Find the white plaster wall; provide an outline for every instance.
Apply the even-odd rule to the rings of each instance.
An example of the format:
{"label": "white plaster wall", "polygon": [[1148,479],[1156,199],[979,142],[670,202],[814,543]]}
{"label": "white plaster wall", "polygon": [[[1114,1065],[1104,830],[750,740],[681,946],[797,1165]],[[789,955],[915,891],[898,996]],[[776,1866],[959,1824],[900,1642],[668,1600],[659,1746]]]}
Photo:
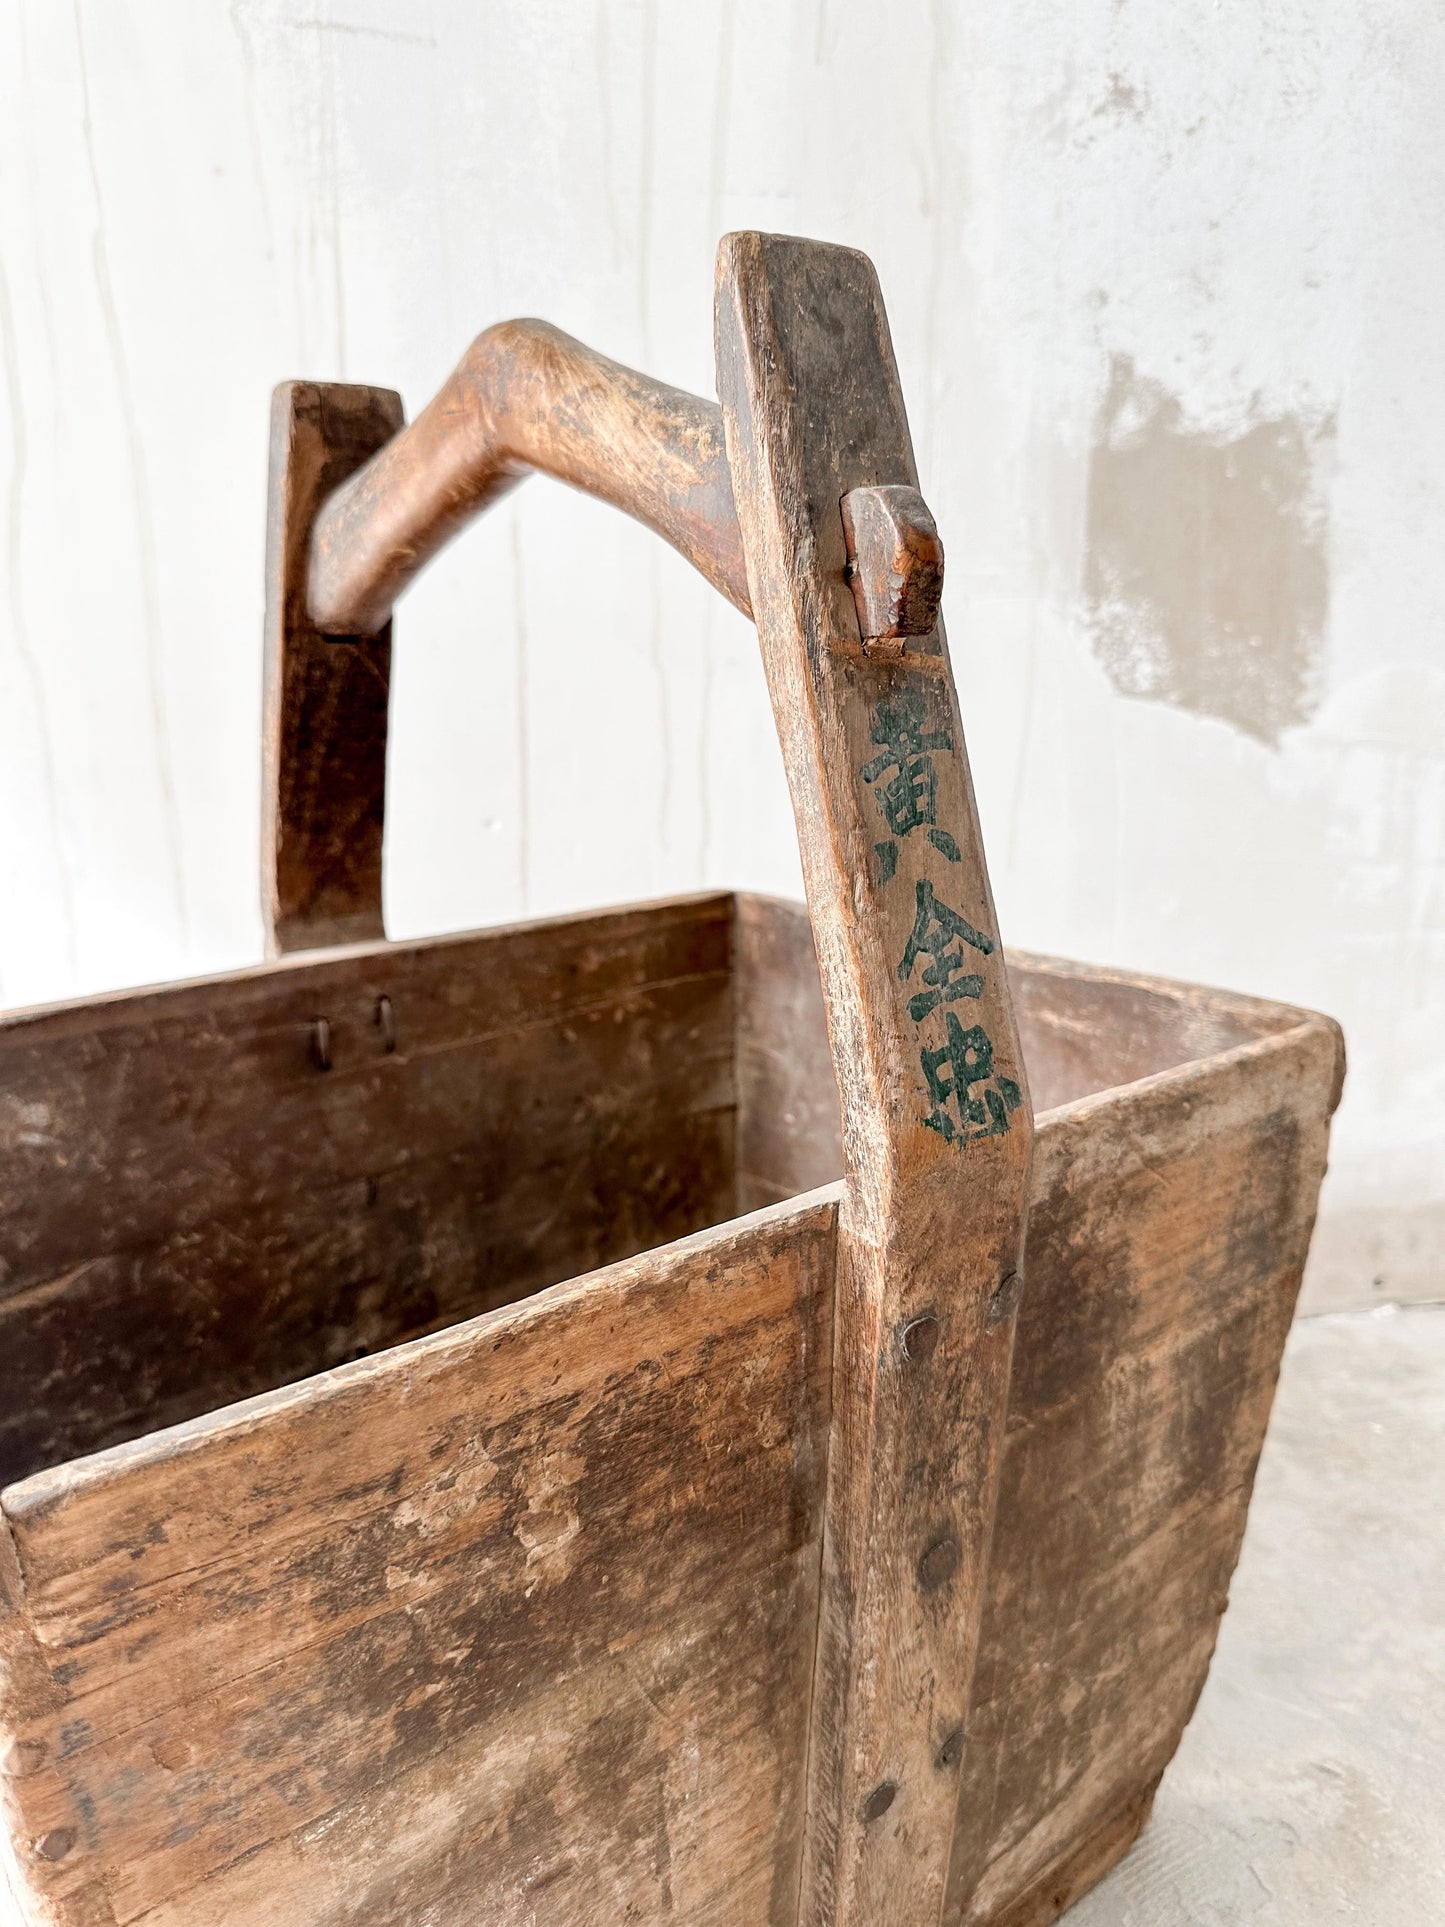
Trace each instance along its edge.
{"label": "white plaster wall", "polygon": [[[889,302],[924,478],[949,550],[947,610],[1006,941],[1295,999],[1339,1016],[1352,1050],[1312,1288],[1317,1301],[1445,1293],[1445,365],[1438,320],[1445,294],[1445,16],[1433,0],[932,0],[517,0],[0,0],[0,1002],[11,1006],[246,963],[261,949],[256,899],[261,588],[267,391],[283,376],[362,379],[400,387],[414,411],[485,322],[532,311],[669,380],[711,391],[711,261],[720,231],[754,225],[849,241],[873,255]],[[398,621],[387,913],[397,935],[718,884],[797,890],[791,823],[751,630],[657,541],[549,484],[533,483],[438,564]],[[1268,742],[1236,720],[1120,693],[1096,652],[1086,596],[1091,452],[1117,357],[1169,402],[1187,445],[1229,450],[1258,423],[1311,423],[1310,529],[1327,562],[1328,615],[1310,653],[1302,715]],[[1197,539],[1224,580],[1243,534],[1205,521]]]}

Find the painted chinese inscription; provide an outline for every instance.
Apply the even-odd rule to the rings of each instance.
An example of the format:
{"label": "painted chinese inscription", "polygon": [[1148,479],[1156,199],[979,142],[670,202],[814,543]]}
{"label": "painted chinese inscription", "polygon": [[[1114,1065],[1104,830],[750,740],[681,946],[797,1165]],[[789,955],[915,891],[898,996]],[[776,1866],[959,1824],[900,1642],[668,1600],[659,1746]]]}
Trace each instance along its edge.
{"label": "painted chinese inscription", "polygon": [[[941,1048],[921,1050],[921,1062],[934,1105],[923,1121],[950,1142],[1000,1135],[1009,1130],[1008,1114],[1020,1105],[1022,1095],[1017,1082],[1002,1073],[994,1074],[991,1039],[979,1023],[965,1029],[953,1011],[945,1011],[946,1039]],[[951,1100],[957,1106],[958,1122],[948,1108]],[[979,1096],[972,1094],[975,1084],[982,1087]]]}
{"label": "painted chinese inscription", "polygon": [[988,957],[996,947],[991,939],[974,929],[964,917],[937,898],[928,879],[920,879],[916,885],[916,919],[897,973],[901,980],[908,981],[921,954],[932,960],[922,971],[922,983],[928,987],[910,998],[909,1013],[918,1022],[938,1005],[962,997],[980,997],[985,983],[981,974],[963,974],[963,945],[968,945]]}
{"label": "painted chinese inscription", "polygon": [[897,868],[898,842],[916,828],[927,828],[929,841],[952,863],[962,860],[954,838],[935,824],[937,777],[931,756],[934,750],[952,750],[952,738],[946,729],[928,729],[924,699],[916,687],[905,684],[893,700],[881,700],[874,711],[870,742],[879,745],[879,753],[861,768],[861,776],[870,786],[879,785],[874,792],[892,836],[876,845],[881,884],[890,881]]}
{"label": "painted chinese inscription", "polygon": [[[915,879],[915,920],[896,974],[901,982],[915,985],[906,1008],[918,1025],[942,1018],[943,1042],[920,1041],[920,1062],[931,1106],[922,1121],[951,1144],[1004,1134],[1009,1128],[1009,1115],[1023,1100],[1015,1080],[994,1068],[992,1042],[981,1023],[964,1026],[951,1004],[981,997],[986,983],[981,971],[970,968],[969,950],[983,960],[995,954],[997,944],[939,896],[929,878]],[[953,864],[962,861],[955,839],[936,824],[937,776],[932,754],[954,747],[949,730],[930,726],[924,697],[916,686],[906,683],[893,697],[880,699],[873,713],[870,740],[879,750],[859,771],[875,797],[891,835],[875,845],[881,888],[891,883],[898,870],[899,848],[914,830],[925,830],[929,844]]]}

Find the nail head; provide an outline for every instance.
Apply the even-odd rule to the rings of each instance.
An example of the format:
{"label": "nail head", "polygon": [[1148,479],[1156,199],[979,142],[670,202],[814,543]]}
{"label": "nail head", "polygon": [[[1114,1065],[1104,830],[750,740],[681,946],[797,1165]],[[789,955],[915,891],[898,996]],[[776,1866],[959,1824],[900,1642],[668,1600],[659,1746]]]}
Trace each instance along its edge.
{"label": "nail head", "polygon": [[59,1861],[69,1854],[75,1843],[75,1835],[72,1829],[58,1828],[50,1831],[36,1842],[35,1850],[39,1857],[51,1862]]}
{"label": "nail head", "polygon": [[861,1810],[862,1818],[865,1824],[870,1824],[883,1816],[893,1806],[897,1793],[897,1784],[890,1780],[885,1780],[872,1790],[863,1802]]}
{"label": "nail head", "polygon": [[927,1547],[920,1559],[918,1569],[919,1582],[925,1591],[933,1591],[950,1581],[957,1573],[961,1559],[960,1547],[953,1537],[942,1536]]}
{"label": "nail head", "polygon": [[382,994],[377,1000],[375,1017],[376,1025],[381,1030],[384,1052],[391,1055],[396,1049],[396,1030],[394,1009],[390,997]]}
{"label": "nail head", "polygon": [[40,1769],[48,1755],[45,1743],[36,1741],[14,1740],[0,1758],[0,1770],[7,1778],[18,1779],[26,1778]]}
{"label": "nail head", "polygon": [[930,1312],[915,1318],[905,1325],[902,1334],[902,1348],[907,1359],[914,1363],[922,1362],[932,1355],[936,1347],[940,1329],[938,1317]]}
{"label": "nail head", "polygon": [[987,1313],[987,1324],[994,1325],[1005,1322],[1016,1309],[1020,1293],[1020,1278],[1017,1270],[1010,1270],[1002,1278],[990,1297]]}

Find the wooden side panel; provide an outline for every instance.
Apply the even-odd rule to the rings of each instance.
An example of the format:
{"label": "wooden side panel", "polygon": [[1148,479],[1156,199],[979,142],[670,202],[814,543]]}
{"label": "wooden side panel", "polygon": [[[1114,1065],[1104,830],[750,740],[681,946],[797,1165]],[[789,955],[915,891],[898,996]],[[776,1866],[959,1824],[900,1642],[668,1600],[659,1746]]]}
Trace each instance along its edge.
{"label": "wooden side panel", "polygon": [[1252,1040],[1293,1028],[1307,1013],[1229,992],[1024,953],[1010,954],[1010,969],[1025,1056],[1039,1112],[1196,1061],[1214,1057]]}
{"label": "wooden side panel", "polygon": [[[733,1215],[733,1101],[729,899],[709,898],[285,966],[0,1022],[0,1479],[11,1479],[457,1320]],[[330,1070],[320,1068],[316,1024],[325,1020]]]}
{"label": "wooden side panel", "polygon": [[3,1701],[15,1835],[28,1843],[23,1870],[39,1918],[166,1927],[409,1927],[511,1922],[606,1927],[630,1918],[791,1925],[795,1906],[824,1473],[837,1194],[824,1194],[598,1274],[462,1328],[9,1489],[2,1502],[14,1543],[19,1614]]}
{"label": "wooden side panel", "polygon": [[945,1917],[967,1927],[1035,1927],[1056,1917],[1133,1839],[1204,1682],[1242,1537],[1249,1496],[1311,1231],[1341,1066],[1338,1031],[1321,1019],[1225,1058],[1041,1117],[1003,1465]]}
{"label": "wooden side panel", "polygon": [[737,1038],[737,1173],[739,1209],[750,1210],[839,1179],[844,1169],[840,1117],[812,932],[803,905],[741,894],[735,900],[734,973]]}
{"label": "wooden side panel", "polygon": [[[805,906],[789,900],[739,894],[735,940],[738,1040],[738,1177],[753,1205],[771,1202],[837,1178],[844,1167],[836,1119],[836,1092],[815,951]],[[1039,1114],[1296,1027],[1308,1013],[1233,993],[1011,950],[1006,961],[1030,1089]]]}
{"label": "wooden side panel", "polygon": [[381,884],[391,639],[390,623],[372,638],[322,636],[306,613],[306,569],[312,524],[319,504],[402,428],[402,399],[393,391],[349,384],[296,382],[280,385],[273,395],[267,569],[266,660],[263,775],[262,903],[271,954],[376,939],[383,935]]}

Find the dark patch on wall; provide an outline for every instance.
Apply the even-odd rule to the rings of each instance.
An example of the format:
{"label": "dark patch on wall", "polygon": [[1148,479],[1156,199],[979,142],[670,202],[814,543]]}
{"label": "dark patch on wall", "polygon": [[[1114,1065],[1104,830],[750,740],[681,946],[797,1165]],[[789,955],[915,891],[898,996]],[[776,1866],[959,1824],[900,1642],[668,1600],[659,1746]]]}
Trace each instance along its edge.
{"label": "dark patch on wall", "polygon": [[1115,356],[1096,428],[1089,473],[1084,590],[1095,651],[1118,691],[1216,717],[1274,747],[1286,728],[1306,721],[1317,705],[1329,597],[1327,524],[1322,485],[1334,437],[1334,415],[1285,414],[1255,421],[1234,435],[1190,429],[1178,399],[1159,383],[1137,373],[1129,357]]}

